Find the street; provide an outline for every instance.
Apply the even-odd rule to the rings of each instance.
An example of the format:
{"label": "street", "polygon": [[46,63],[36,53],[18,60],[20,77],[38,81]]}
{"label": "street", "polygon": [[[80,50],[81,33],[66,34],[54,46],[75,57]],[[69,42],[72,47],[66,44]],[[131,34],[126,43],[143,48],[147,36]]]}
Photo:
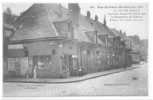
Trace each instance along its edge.
{"label": "street", "polygon": [[108,96],[112,95],[119,96],[144,96],[148,95],[148,90],[147,86],[148,82],[147,69],[147,63],[144,63],[139,65],[135,65],[133,66],[138,66],[138,68],[121,72],[95,78],[83,81],[71,83],[66,83],[54,84],[48,83],[50,84],[40,83],[18,83],[12,82],[14,83],[5,82],[3,85],[3,95],[7,97],[13,96],[14,97],[18,96],[20,97],[24,96],[37,97],[60,96]]}

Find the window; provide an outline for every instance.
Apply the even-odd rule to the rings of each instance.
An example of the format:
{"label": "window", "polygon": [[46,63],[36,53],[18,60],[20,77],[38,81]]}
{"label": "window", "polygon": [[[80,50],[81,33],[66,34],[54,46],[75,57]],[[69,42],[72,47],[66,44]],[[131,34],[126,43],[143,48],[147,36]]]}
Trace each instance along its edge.
{"label": "window", "polygon": [[71,34],[73,30],[72,26],[72,22],[64,21],[62,22],[56,22],[54,23],[55,27],[57,30],[60,36],[69,37],[71,36],[70,32]]}
{"label": "window", "polygon": [[38,69],[43,69],[51,64],[51,56],[48,56],[45,55],[41,56],[37,56],[37,61]]}
{"label": "window", "polygon": [[90,55],[90,50],[87,50],[87,55]]}
{"label": "window", "polygon": [[56,50],[54,48],[52,51],[53,56],[54,55],[56,54]]}
{"label": "window", "polygon": [[72,46],[69,46],[69,49],[72,49]]}
{"label": "window", "polygon": [[96,51],[96,55],[100,55],[100,51]]}
{"label": "window", "polygon": [[93,25],[92,21],[90,24]]}

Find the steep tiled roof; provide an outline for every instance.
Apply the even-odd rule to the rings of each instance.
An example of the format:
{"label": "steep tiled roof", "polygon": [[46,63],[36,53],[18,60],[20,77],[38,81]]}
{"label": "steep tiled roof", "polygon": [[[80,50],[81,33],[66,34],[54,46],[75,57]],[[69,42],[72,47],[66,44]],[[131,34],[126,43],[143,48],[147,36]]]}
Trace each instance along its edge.
{"label": "steep tiled roof", "polygon": [[123,38],[125,40],[126,39],[126,35],[120,31],[115,29],[110,29],[113,33],[115,36],[120,36],[122,40]]}
{"label": "steep tiled roof", "polygon": [[79,18],[79,27],[80,27],[85,31],[94,31],[94,28],[92,20],[86,17],[87,16],[80,15]]}
{"label": "steep tiled roof", "polygon": [[15,24],[15,25],[17,29],[14,35],[11,39],[12,40],[18,40],[31,39],[42,38],[49,37],[53,37],[57,36],[57,33],[55,28],[53,24],[53,21],[59,21],[64,20],[69,18],[68,11],[60,5],[58,4],[35,4],[33,5],[19,17]]}
{"label": "steep tiled roof", "polygon": [[74,28],[74,37],[80,41],[92,42],[88,37],[86,34],[87,31],[93,31],[94,30],[86,16],[84,16],[80,14],[78,18],[80,19],[78,19],[79,23],[78,21],[79,25],[75,27]]}
{"label": "steep tiled roof", "polygon": [[115,35],[108,26],[105,25],[98,21],[96,21],[92,19],[90,19],[84,16],[83,18],[85,18],[79,22],[86,28],[86,32],[85,32],[87,37],[88,37],[89,40],[95,43],[96,39],[96,30],[97,32],[97,39],[98,43],[103,44],[101,45],[105,45],[105,38],[109,38],[108,41],[108,45],[111,45],[112,43],[112,39]]}
{"label": "steep tiled roof", "polygon": [[99,34],[100,35],[106,35],[111,36],[115,36],[111,30],[110,30],[108,26],[105,25],[98,21],[96,22],[95,23],[95,27]]}
{"label": "steep tiled roof", "polygon": [[[79,27],[78,25],[79,32],[76,34],[77,38],[81,40],[82,41],[91,42],[95,43],[96,36],[95,38],[96,35],[95,32],[96,30],[95,25],[95,21],[91,19],[86,16],[84,16],[80,14],[79,17]],[[97,38],[99,44],[100,43],[101,43],[100,39]],[[99,26],[98,28],[100,28]]]}
{"label": "steep tiled roof", "polygon": [[83,30],[80,26],[79,28],[75,29],[77,28],[74,28],[74,35],[75,39],[80,40],[78,41],[82,41],[91,42],[89,38],[86,36],[85,31],[83,31]]}
{"label": "steep tiled roof", "polygon": [[[100,34],[101,35],[115,36],[111,30],[106,26],[100,22],[98,21],[96,21],[87,17],[87,16],[80,15],[79,18],[79,26],[83,33],[84,32],[86,36],[87,39],[88,37],[88,41],[95,42],[95,31],[97,31],[97,34],[99,38]],[[104,43],[103,42],[98,38],[98,42],[100,43]],[[86,40],[84,37],[83,40]],[[82,36],[81,34],[80,36]]]}
{"label": "steep tiled roof", "polygon": [[[52,37],[56,37],[60,35],[59,31],[62,30],[59,28],[65,28],[60,25],[65,25],[60,22],[69,23],[67,22],[71,21],[71,17],[68,9],[64,8],[59,4],[34,4],[26,11],[22,13],[15,23],[15,25],[17,29],[14,35],[11,39],[12,40],[21,40],[32,39],[45,38]],[[80,14],[79,17],[79,25],[74,27],[73,29],[74,31],[74,37],[80,41],[93,42],[95,39],[95,31],[99,32],[98,33],[98,35],[104,35],[108,34],[113,35],[113,34],[109,28],[103,24],[99,22],[92,19],[87,18],[87,16],[84,16]],[[62,24],[58,25],[55,25],[55,22],[59,22]],[[103,42],[99,39],[98,38],[98,43],[102,43]]]}

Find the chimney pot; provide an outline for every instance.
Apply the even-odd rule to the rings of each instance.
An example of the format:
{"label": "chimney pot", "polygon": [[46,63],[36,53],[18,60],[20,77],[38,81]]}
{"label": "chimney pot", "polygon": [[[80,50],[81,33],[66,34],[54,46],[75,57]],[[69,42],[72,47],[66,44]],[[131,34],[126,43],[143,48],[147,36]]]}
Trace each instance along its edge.
{"label": "chimney pot", "polygon": [[91,14],[90,11],[87,11],[87,18],[90,18]]}
{"label": "chimney pot", "polygon": [[99,16],[95,15],[95,21],[98,21],[98,17]]}

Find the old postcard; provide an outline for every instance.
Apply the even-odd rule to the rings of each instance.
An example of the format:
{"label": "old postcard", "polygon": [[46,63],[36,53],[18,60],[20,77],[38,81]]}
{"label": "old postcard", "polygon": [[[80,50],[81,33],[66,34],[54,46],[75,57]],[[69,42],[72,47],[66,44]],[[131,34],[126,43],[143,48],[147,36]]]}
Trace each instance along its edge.
{"label": "old postcard", "polygon": [[27,3],[3,3],[3,24],[2,22],[3,30],[3,97],[43,97],[76,96],[147,96],[148,94],[148,53],[148,3]]}

